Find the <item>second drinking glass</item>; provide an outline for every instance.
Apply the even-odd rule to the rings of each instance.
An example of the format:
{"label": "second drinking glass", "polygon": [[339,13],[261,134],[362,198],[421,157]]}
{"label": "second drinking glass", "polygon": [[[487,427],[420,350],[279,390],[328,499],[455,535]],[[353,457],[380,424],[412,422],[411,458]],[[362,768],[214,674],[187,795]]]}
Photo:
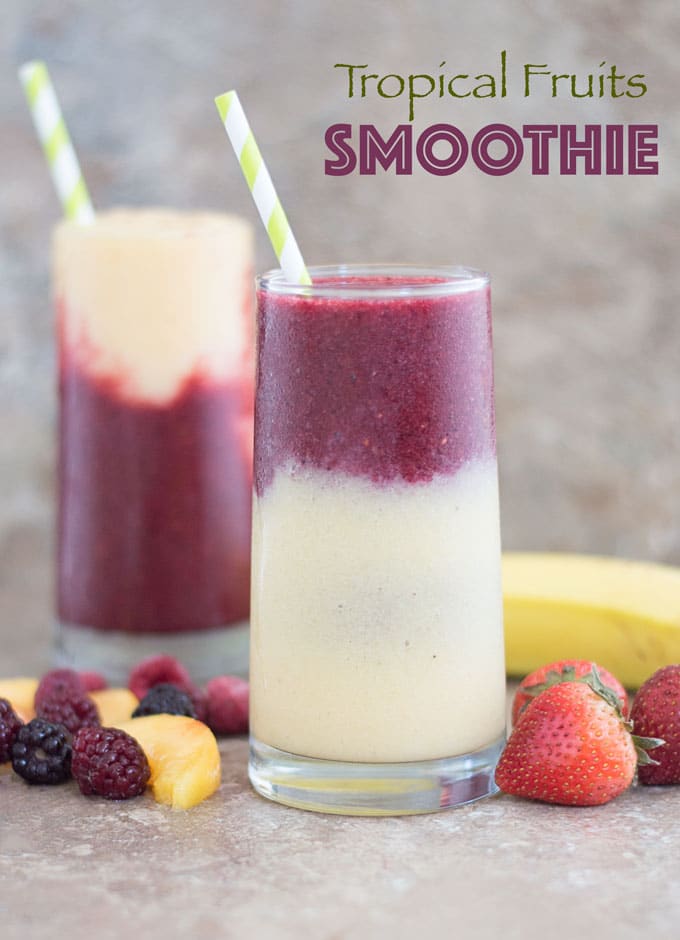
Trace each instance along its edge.
{"label": "second drinking glass", "polygon": [[76,668],[101,670],[112,682],[125,683],[130,667],[144,656],[165,651],[184,660],[197,682],[219,672],[243,671],[247,665],[253,400],[253,363],[252,230],[237,216],[140,209],[101,212],[89,226],[62,221],[54,239],[54,286],[58,315],[60,398],[58,546],[58,650],[61,661]]}

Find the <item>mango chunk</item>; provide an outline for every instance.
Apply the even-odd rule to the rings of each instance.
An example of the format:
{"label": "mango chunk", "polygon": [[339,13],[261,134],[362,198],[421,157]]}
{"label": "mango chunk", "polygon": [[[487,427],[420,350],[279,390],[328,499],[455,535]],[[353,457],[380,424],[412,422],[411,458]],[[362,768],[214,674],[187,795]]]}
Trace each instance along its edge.
{"label": "mango chunk", "polygon": [[88,693],[97,707],[99,713],[102,726],[107,727],[114,727],[120,722],[129,720],[139,701],[133,692],[126,688],[117,688],[113,687]]}
{"label": "mango chunk", "polygon": [[160,714],[141,717],[117,723],[115,726],[125,731],[137,740],[147,756],[151,770],[150,786],[157,802],[181,809],[187,809],[203,801],[218,789],[221,781],[221,760],[216,739],[209,727],[195,719],[183,716]]}
{"label": "mango chunk", "polygon": [[0,697],[8,700],[17,714],[25,723],[35,717],[34,699],[39,680],[35,678],[18,677],[16,678],[0,679]]}

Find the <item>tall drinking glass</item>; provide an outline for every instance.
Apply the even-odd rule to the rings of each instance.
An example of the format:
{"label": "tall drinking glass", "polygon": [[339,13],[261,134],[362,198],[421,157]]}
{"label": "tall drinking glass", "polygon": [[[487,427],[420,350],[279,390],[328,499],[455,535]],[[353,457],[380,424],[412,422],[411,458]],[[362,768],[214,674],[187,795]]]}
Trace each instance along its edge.
{"label": "tall drinking glass", "polygon": [[342,266],[311,269],[313,287],[288,284],[279,270],[259,277],[251,618],[251,781],[260,794],[290,805],[330,812],[369,814],[428,812],[494,793],[493,770],[505,737],[505,691],[498,500],[489,286],[486,274],[463,268]]}
{"label": "tall drinking glass", "polygon": [[249,225],[235,216],[145,209],[100,212],[92,225],[59,224],[53,244],[54,290],[58,314],[60,410],[59,414],[58,597],[58,653],[60,661],[80,669],[99,669],[115,682],[124,681],[132,664],[147,654],[165,652],[182,658],[198,680],[221,671],[233,671],[247,666],[253,387],[252,233]]}

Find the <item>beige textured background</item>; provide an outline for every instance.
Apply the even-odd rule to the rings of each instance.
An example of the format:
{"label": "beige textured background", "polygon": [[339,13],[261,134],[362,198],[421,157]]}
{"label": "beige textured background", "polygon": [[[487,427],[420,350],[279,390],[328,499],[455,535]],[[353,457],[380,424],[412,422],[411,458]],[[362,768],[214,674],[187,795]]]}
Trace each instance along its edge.
{"label": "beige textured background", "polygon": [[[15,76],[15,65],[33,56],[48,60],[97,206],[148,203],[230,208],[254,218],[254,211],[214,110],[213,94],[237,85],[308,261],[415,260],[464,263],[489,269],[494,277],[497,389],[504,539],[506,547],[580,550],[680,562],[680,316],[679,186],[680,114],[677,103],[680,9],[674,0],[596,0],[452,3],[448,0],[377,2],[369,0],[229,3],[222,0],[108,0],[104,2],[4,0],[0,12],[0,135],[0,575],[40,555],[48,571],[53,503],[54,356],[48,288],[48,232],[59,211]],[[435,178],[419,170],[411,176],[325,178],[323,134],[329,123],[373,121],[385,131],[406,117],[404,102],[348,101],[335,61],[367,62],[376,73],[421,71],[482,72],[495,68],[501,48],[508,49],[512,85],[506,101],[429,101],[418,108],[416,127],[447,120],[471,133],[488,122],[659,122],[661,134],[661,176],[532,178],[524,168],[497,180],[469,167],[452,178]],[[551,100],[545,93],[523,100],[517,76],[524,61],[547,62],[554,71],[588,74],[604,59],[626,73],[645,72],[650,90],[642,100]],[[36,585],[36,616],[47,616],[48,580]],[[272,267],[271,250],[259,232],[258,266]]]}

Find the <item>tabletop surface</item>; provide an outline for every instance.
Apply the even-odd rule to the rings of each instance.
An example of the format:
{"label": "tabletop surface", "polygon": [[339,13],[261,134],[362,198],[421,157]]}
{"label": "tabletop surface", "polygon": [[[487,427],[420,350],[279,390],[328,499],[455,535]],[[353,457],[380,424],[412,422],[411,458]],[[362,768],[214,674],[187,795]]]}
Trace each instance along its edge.
{"label": "tabletop surface", "polygon": [[[501,796],[435,815],[397,818],[349,818],[301,812],[268,802],[252,793],[246,777],[247,743],[244,738],[222,739],[223,783],[216,795],[185,813],[157,805],[149,795],[123,804],[82,797],[73,783],[51,788],[30,788],[6,768],[0,771],[0,929],[4,938],[121,938],[133,933],[139,937],[312,938],[318,940],[427,937],[524,938],[546,931],[552,940],[588,935],[625,940],[644,935],[663,939],[680,937],[680,788],[633,788],[612,803],[598,808],[558,808]],[[37,674],[47,666],[50,638],[48,549],[19,534],[0,566],[0,613],[2,628],[2,675]]]}

